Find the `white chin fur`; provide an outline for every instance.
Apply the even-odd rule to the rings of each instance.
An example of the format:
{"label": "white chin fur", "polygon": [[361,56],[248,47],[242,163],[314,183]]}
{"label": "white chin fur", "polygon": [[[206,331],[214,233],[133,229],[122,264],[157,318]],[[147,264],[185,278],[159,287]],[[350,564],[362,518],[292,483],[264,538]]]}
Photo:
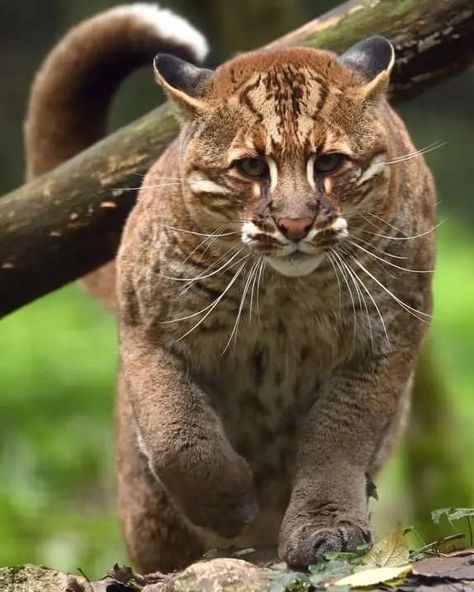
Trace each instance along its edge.
{"label": "white chin fur", "polygon": [[318,255],[305,257],[304,259],[292,259],[291,255],[286,257],[267,257],[267,261],[271,267],[281,274],[288,277],[296,277],[308,275],[318,268],[322,261],[324,256],[322,253]]}

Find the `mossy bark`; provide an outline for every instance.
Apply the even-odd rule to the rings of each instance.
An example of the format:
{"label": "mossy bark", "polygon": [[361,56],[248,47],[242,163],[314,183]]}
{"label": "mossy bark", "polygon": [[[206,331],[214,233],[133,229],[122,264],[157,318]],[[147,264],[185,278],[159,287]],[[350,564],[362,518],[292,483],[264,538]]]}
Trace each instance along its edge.
{"label": "mossy bark", "polygon": [[[63,165],[0,199],[0,316],[5,315],[25,304],[95,269],[114,257],[124,222],[134,203],[141,177],[177,133],[177,126],[170,109],[166,104],[100,142]],[[455,74],[473,61],[474,5],[464,0],[352,0],[268,46],[306,45],[340,51],[362,38],[374,33],[383,33],[394,41],[398,54],[391,92],[393,100],[400,101],[449,75]]]}

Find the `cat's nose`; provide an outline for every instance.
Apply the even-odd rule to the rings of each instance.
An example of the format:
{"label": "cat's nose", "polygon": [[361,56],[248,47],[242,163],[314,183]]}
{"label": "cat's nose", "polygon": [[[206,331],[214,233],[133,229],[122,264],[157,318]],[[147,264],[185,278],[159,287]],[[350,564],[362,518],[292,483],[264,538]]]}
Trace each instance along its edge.
{"label": "cat's nose", "polygon": [[302,218],[279,218],[277,221],[277,226],[284,236],[294,241],[298,241],[307,236],[313,225],[314,219],[307,217]]}

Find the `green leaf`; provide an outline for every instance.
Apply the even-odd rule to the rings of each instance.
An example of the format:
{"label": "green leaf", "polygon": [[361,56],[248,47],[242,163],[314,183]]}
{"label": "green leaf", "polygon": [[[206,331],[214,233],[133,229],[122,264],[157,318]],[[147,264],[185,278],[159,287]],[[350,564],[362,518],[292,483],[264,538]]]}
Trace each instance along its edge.
{"label": "green leaf", "polygon": [[321,582],[325,582],[332,578],[339,578],[351,574],[353,570],[353,566],[347,561],[343,559],[331,559],[333,560],[328,560],[309,566],[308,569],[310,573],[309,581],[314,585],[320,584]]}
{"label": "green leaf", "polygon": [[390,536],[375,543],[371,550],[363,557],[362,562],[365,568],[394,567],[405,565],[409,562],[409,550],[402,532],[399,528],[390,533]]}
{"label": "green leaf", "polygon": [[474,518],[474,508],[441,508],[431,512],[431,517],[433,521],[437,524],[439,523],[441,517],[445,516],[449,522],[466,518]]}
{"label": "green leaf", "polygon": [[269,592],[298,592],[307,590],[310,585],[309,581],[306,575],[298,572],[285,572],[274,579],[270,585]]}

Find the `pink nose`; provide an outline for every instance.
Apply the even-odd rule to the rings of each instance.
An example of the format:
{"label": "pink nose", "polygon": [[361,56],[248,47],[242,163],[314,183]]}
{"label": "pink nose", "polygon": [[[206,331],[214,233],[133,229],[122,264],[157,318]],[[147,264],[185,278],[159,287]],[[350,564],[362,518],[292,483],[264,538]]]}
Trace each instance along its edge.
{"label": "pink nose", "polygon": [[312,227],[314,219],[307,217],[303,218],[281,218],[277,220],[277,224],[280,231],[288,238],[294,241],[302,240],[309,232]]}

